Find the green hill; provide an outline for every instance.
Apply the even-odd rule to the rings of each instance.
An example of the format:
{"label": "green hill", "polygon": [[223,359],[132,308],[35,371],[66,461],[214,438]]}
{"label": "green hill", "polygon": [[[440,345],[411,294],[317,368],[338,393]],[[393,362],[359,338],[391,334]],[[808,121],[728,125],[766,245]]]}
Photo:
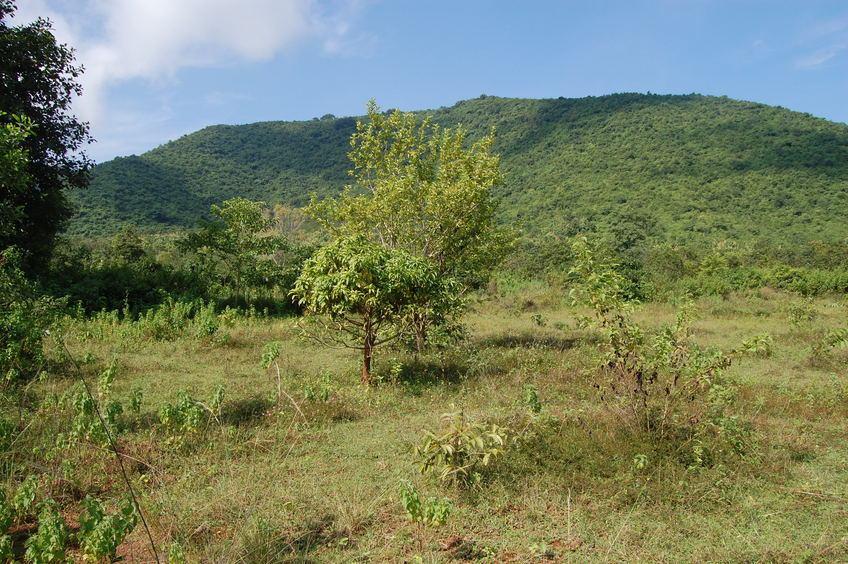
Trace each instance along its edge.
{"label": "green hill", "polygon": [[[500,218],[529,234],[566,233],[627,220],[650,226],[672,240],[740,238],[773,239],[790,242],[814,239],[834,241],[846,238],[845,219],[848,215],[848,126],[763,104],[697,95],[667,95],[618,94],[577,99],[515,99],[484,96],[426,113],[442,126],[465,125],[475,138],[494,126],[498,129],[495,151],[501,155],[506,182],[496,190],[502,200]],[[313,191],[321,197],[337,193],[347,181],[349,138],[355,127],[355,117],[297,122],[266,122],[247,125],[208,127],[139,156],[120,158],[96,166],[90,190],[73,194],[80,211],[70,227],[73,234],[103,236],[129,224],[146,232],[191,227],[213,204],[237,195],[272,203],[305,204]]]}

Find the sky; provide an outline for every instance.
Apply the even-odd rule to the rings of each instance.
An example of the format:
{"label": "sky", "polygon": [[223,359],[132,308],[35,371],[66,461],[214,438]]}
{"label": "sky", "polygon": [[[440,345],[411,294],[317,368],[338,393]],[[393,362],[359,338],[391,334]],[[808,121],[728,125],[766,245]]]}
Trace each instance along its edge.
{"label": "sky", "polygon": [[339,116],[362,115],[368,100],[374,98],[381,107],[408,110],[433,109],[483,95],[535,98],[596,96],[619,92],[720,95],[784,107],[834,121],[848,122],[848,0],[236,0],[17,0],[18,12],[11,25],[48,17],[59,41],[76,49],[76,60],[85,67],[83,96],[74,101],[73,113],[90,125],[95,142],[86,151],[96,162],[143,152],[209,125],[276,120],[306,120],[328,114]]}

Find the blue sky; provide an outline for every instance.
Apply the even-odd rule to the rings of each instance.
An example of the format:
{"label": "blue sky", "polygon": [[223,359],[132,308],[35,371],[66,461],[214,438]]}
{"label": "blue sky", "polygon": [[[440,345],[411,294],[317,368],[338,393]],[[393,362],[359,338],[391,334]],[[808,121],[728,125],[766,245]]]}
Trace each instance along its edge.
{"label": "blue sky", "polygon": [[547,0],[45,0],[19,0],[18,23],[42,16],[52,19],[58,39],[76,48],[78,60],[86,66],[83,97],[75,102],[75,113],[89,121],[97,142],[87,151],[98,161],[142,152],[208,125],[273,120],[304,120],[330,113],[340,116],[361,114],[370,97],[383,106],[410,110],[436,108],[484,94],[514,97],[579,97],[617,92],[692,93],[719,95],[782,106],[836,121],[848,122],[848,3],[844,0],[635,0],[609,1]]}

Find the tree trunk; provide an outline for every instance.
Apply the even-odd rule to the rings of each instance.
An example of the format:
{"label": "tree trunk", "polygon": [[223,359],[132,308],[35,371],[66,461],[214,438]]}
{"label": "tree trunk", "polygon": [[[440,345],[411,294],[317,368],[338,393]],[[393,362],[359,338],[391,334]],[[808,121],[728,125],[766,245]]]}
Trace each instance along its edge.
{"label": "tree trunk", "polygon": [[370,321],[367,321],[365,325],[365,336],[363,344],[363,353],[362,384],[367,385],[371,385],[371,366],[372,354],[375,338],[374,332]]}
{"label": "tree trunk", "polygon": [[415,333],[416,349],[418,353],[423,353],[426,348],[427,318],[425,313],[415,313],[413,316],[413,328]]}

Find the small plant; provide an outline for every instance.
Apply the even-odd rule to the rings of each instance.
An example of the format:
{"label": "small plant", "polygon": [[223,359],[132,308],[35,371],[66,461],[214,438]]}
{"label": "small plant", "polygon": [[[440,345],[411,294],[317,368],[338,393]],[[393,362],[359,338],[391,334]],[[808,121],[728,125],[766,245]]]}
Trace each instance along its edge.
{"label": "small plant", "polygon": [[[674,324],[664,326],[650,338],[629,316],[629,305],[622,290],[624,282],[615,265],[602,259],[599,250],[591,246],[585,238],[580,238],[572,245],[576,264],[570,273],[577,284],[571,295],[576,305],[590,306],[595,316],[584,318],[584,322],[604,332],[605,357],[599,369],[600,380],[597,386],[607,406],[614,410],[621,422],[635,432],[645,432],[660,438],[667,438],[679,430],[692,431],[694,426],[707,423],[719,415],[709,399],[711,387],[723,384],[725,371],[731,364],[731,356],[699,347],[694,341],[690,325],[695,313],[691,305],[684,305],[678,313]],[[770,340],[760,336],[747,342],[747,350],[770,350]]]}
{"label": "small plant", "polygon": [[14,556],[12,549],[12,538],[6,533],[14,522],[15,512],[14,507],[8,498],[6,490],[0,487],[0,561],[12,561]]}
{"label": "small plant", "polygon": [[531,384],[526,384],[524,388],[524,402],[530,414],[534,416],[539,415],[542,409],[542,405],[536,387]]}
{"label": "small plant", "polygon": [[130,401],[130,409],[136,414],[140,413],[142,403],[143,399],[143,391],[139,388],[134,388],[131,394]]}
{"label": "small plant", "polygon": [[117,375],[118,371],[117,359],[113,359],[104,371],[100,375],[98,378],[98,398],[101,402],[108,398],[111,393],[111,389]]}
{"label": "small plant", "polygon": [[85,561],[96,561],[106,558],[114,559],[117,548],[135,527],[137,523],[138,517],[131,497],[127,496],[117,512],[110,515],[106,514],[104,506],[102,502],[89,496],[84,499],[82,503],[84,510],[79,519],[80,527],[77,537]]}
{"label": "small plant", "polygon": [[22,269],[24,261],[23,254],[14,246],[0,252],[0,384],[4,381],[28,381],[35,377],[43,370],[46,360],[44,353],[43,341],[49,326],[57,316],[62,303],[40,296],[34,283],[27,279]]}
{"label": "small plant", "polygon": [[218,385],[215,390],[212,398],[209,405],[209,410],[212,416],[216,418],[219,418],[221,414],[221,410],[224,402],[225,396],[225,390],[223,385]]}
{"label": "small plant", "polygon": [[736,353],[743,354],[748,354],[761,357],[770,357],[773,353],[773,346],[774,342],[772,336],[767,333],[760,335],[756,335],[748,339],[743,341],[741,345],[735,350]]}
{"label": "small plant", "polygon": [[185,551],[181,543],[174,541],[167,548],[167,562],[170,564],[186,564],[187,562]]}
{"label": "small plant", "polygon": [[106,447],[109,443],[107,431],[102,424],[97,414],[97,405],[95,400],[82,385],[77,385],[73,390],[70,400],[71,407],[73,411],[73,417],[70,431],[66,436],[61,434],[57,437],[56,443],[58,447],[66,446],[81,441],[90,441],[102,447]]}
{"label": "small plant", "polygon": [[837,349],[843,349],[848,348],[848,328],[839,328],[827,332],[824,336],[819,339],[812,345],[810,355],[810,361],[813,366],[826,366],[830,364],[834,361],[834,351]]}
{"label": "small plant", "polygon": [[25,561],[35,564],[43,564],[62,563],[67,561],[66,547],[69,539],[69,534],[54,500],[50,499],[44,502],[38,518],[38,527],[36,533],[26,540]]}
{"label": "small plant", "polygon": [[452,507],[450,500],[446,498],[436,498],[432,497],[423,499],[414,484],[404,479],[400,483],[399,490],[400,500],[410,520],[417,525],[418,534],[419,550],[423,552],[423,530],[424,526],[439,527],[445,524],[450,514]]}
{"label": "small plant", "polygon": [[480,478],[478,470],[480,466],[487,466],[494,458],[503,454],[510,433],[508,429],[496,425],[473,422],[461,411],[445,413],[442,417],[448,426],[439,435],[427,430],[424,444],[415,447],[415,454],[420,460],[420,473],[436,473],[441,481],[460,487],[476,484]]}
{"label": "small plant", "polygon": [[793,327],[798,328],[805,324],[812,322],[818,317],[818,312],[813,302],[813,298],[804,298],[789,305],[787,309],[788,318]]}
{"label": "small plant", "polygon": [[544,541],[539,543],[534,543],[529,546],[529,549],[534,558],[547,560],[551,559],[555,557],[555,553],[552,547],[548,546]]}
{"label": "small plant", "polygon": [[18,488],[12,500],[12,504],[15,514],[20,518],[25,517],[29,514],[33,507],[37,496],[37,478],[33,475],[29,475],[26,479]]}
{"label": "small plant", "polygon": [[535,325],[539,327],[543,327],[547,325],[547,321],[541,313],[536,313],[530,316]]}
{"label": "small plant", "polygon": [[161,406],[158,412],[160,423],[171,436],[170,441],[181,444],[185,436],[199,433],[202,425],[206,422],[209,413],[202,405],[191,397],[187,391],[180,391],[177,395],[177,400],[174,404],[166,403]]}
{"label": "small plant", "polygon": [[324,371],[321,376],[321,380],[319,384],[315,385],[311,383],[306,385],[304,389],[304,398],[311,401],[314,400],[318,400],[322,402],[328,402],[332,393],[332,389],[330,383],[330,376],[328,372]]}

